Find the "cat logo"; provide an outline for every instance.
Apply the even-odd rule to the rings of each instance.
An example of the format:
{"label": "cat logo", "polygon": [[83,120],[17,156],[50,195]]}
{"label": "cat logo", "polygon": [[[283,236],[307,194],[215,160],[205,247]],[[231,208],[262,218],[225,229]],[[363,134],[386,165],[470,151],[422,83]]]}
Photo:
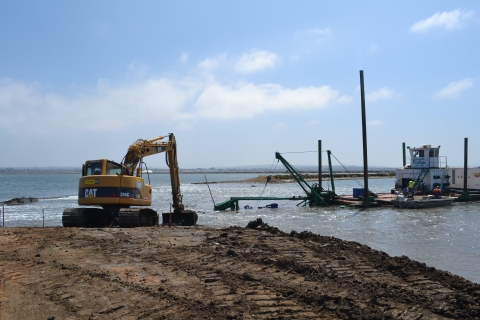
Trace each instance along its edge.
{"label": "cat logo", "polygon": [[96,197],[96,193],[97,189],[85,189],[85,198],[94,198]]}

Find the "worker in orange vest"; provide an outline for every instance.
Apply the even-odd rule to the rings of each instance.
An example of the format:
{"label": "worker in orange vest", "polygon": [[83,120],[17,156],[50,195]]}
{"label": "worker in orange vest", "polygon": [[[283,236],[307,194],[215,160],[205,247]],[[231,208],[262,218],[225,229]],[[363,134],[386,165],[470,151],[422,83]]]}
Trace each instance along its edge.
{"label": "worker in orange vest", "polygon": [[440,186],[436,186],[433,191],[434,197],[436,199],[440,199],[440,198],[442,194],[442,190],[438,187]]}

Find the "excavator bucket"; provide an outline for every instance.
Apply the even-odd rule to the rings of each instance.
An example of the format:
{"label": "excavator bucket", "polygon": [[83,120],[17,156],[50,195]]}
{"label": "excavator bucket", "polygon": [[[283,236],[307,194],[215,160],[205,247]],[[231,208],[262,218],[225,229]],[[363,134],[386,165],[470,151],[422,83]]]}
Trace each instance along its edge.
{"label": "excavator bucket", "polygon": [[198,216],[196,212],[191,210],[182,210],[184,211],[175,212],[169,213],[171,212],[166,212],[162,213],[162,224],[165,225],[170,225],[170,224],[186,226],[192,226],[196,224],[198,219]]}

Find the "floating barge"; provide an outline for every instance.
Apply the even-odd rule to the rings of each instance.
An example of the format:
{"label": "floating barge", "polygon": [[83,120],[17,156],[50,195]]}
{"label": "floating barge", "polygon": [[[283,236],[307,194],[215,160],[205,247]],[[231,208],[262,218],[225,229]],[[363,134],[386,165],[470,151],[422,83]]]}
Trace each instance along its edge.
{"label": "floating barge", "polygon": [[439,207],[452,206],[454,201],[457,198],[451,197],[444,197],[437,199],[432,198],[429,196],[414,196],[414,198],[407,198],[398,196],[396,199],[392,200],[392,202],[395,207],[402,208],[416,209],[419,208],[430,208]]}

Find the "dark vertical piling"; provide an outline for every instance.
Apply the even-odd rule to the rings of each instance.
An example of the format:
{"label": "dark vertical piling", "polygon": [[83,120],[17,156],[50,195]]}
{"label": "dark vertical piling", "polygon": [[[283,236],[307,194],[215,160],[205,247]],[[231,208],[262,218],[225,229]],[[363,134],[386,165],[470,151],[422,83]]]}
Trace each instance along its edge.
{"label": "dark vertical piling", "polygon": [[464,184],[463,191],[468,191],[467,181],[468,179],[468,138],[465,138],[464,145]]}
{"label": "dark vertical piling", "polygon": [[321,140],[318,140],[318,173],[319,187],[321,191],[322,189],[322,151]]}
{"label": "dark vertical piling", "polygon": [[405,142],[402,143],[403,155],[403,167],[407,166],[406,165],[406,155]]}
{"label": "dark vertical piling", "polygon": [[363,150],[363,154],[364,176],[364,198],[363,202],[366,206],[368,203],[369,194],[368,183],[368,169],[367,148],[367,144],[366,123],[365,104],[364,81],[363,70],[360,70],[360,79],[361,101],[362,123],[362,128]]}

